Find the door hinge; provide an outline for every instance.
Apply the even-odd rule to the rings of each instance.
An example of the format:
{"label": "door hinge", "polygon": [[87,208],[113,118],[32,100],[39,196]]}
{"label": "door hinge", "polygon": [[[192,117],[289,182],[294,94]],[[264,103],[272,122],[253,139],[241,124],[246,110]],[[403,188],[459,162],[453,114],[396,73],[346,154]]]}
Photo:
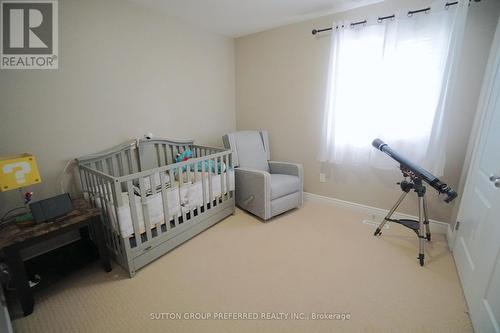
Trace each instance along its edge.
{"label": "door hinge", "polygon": [[455,225],[455,231],[459,230],[460,223],[458,220]]}

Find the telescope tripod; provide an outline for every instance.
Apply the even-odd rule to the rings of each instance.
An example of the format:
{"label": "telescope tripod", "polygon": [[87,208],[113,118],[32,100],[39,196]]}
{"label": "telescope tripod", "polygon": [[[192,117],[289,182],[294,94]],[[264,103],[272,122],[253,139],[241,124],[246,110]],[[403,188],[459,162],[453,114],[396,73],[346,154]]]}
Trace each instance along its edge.
{"label": "telescope tripod", "polygon": [[[414,231],[419,239],[419,253],[418,258],[421,266],[424,266],[424,252],[425,240],[430,241],[431,239],[431,235],[429,227],[429,222],[427,214],[427,206],[425,196],[426,188],[422,183],[422,179],[418,177],[411,177],[409,182],[405,180],[398,184],[403,192],[395,204],[390,210],[384,219],[375,231],[374,236],[381,235],[381,231],[386,223],[389,222],[398,223]],[[392,219],[391,217],[404,199],[411,190],[414,190],[418,198],[418,221],[409,219]]]}

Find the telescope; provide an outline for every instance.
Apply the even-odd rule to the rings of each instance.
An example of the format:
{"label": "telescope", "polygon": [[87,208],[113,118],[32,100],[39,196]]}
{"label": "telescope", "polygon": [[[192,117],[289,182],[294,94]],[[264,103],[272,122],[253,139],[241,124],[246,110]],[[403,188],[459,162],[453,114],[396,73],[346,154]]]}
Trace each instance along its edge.
{"label": "telescope", "polygon": [[[384,225],[388,222],[398,223],[414,231],[419,239],[419,253],[418,258],[421,266],[424,266],[424,240],[431,241],[431,235],[429,225],[427,205],[425,196],[426,188],[423,183],[424,182],[428,184],[442,195],[444,196],[444,202],[449,203],[457,197],[457,193],[449,186],[427,171],[404,157],[389,147],[389,145],[377,138],[372,143],[373,147],[381,151],[389,156],[399,163],[405,180],[398,183],[403,193],[385,217],[374,233],[374,237],[380,235]],[[418,200],[418,220],[408,219],[393,219],[392,216],[403,200],[412,189],[417,194]],[[405,179],[409,177],[410,181]]]}
{"label": "telescope", "polygon": [[375,148],[385,153],[389,156],[401,164],[401,169],[405,174],[405,170],[411,172],[405,175],[412,177],[417,177],[422,179],[441,194],[445,196],[444,201],[449,204],[452,201],[457,197],[457,193],[449,186],[441,181],[436,177],[426,170],[418,166],[399,154],[393,150],[382,140],[377,138],[371,143]]}

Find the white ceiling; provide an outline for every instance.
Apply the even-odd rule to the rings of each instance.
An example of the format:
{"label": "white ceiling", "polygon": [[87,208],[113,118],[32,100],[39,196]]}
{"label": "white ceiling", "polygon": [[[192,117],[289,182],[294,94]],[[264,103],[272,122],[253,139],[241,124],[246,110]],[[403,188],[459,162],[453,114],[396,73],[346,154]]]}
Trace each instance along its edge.
{"label": "white ceiling", "polygon": [[187,22],[220,34],[232,37],[238,37],[292,23],[326,15],[383,1],[384,0],[132,0],[138,3],[163,10],[170,15]]}

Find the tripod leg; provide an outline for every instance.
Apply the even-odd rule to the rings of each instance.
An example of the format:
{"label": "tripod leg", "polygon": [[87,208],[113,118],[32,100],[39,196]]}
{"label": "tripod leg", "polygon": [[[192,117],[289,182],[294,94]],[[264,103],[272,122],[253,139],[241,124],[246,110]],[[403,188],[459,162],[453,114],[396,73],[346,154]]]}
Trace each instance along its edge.
{"label": "tripod leg", "polygon": [[424,225],[424,219],[423,215],[424,211],[424,202],[423,195],[419,195],[418,198],[418,203],[419,225],[419,254],[418,258],[420,263],[420,267],[424,265],[424,238],[425,240],[424,232],[425,234]]}
{"label": "tripod leg", "polygon": [[431,236],[429,224],[428,215],[427,204],[426,199],[424,194],[423,199],[423,205],[424,221],[426,236],[426,237],[428,241],[431,241]]}
{"label": "tripod leg", "polygon": [[374,233],[374,236],[380,235],[382,229],[386,223],[391,217],[399,206],[407,194],[409,192],[403,192],[395,204],[388,213],[383,220]]}

